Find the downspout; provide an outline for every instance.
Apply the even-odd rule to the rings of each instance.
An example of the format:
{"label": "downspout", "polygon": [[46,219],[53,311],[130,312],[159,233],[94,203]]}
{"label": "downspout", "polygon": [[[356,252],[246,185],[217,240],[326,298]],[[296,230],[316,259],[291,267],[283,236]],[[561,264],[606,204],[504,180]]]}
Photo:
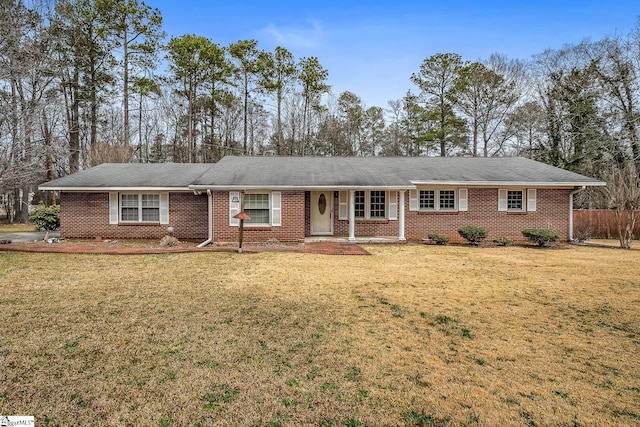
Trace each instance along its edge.
{"label": "downspout", "polygon": [[207,189],[208,203],[208,239],[197,246],[198,248],[202,248],[208,245],[212,242],[213,237],[212,222],[212,194],[210,189]]}
{"label": "downspout", "polygon": [[583,187],[578,188],[570,193],[569,200],[569,223],[568,238],[569,242],[573,241],[573,227],[574,223],[573,218],[573,196],[584,190],[585,190],[586,186],[581,186]]}

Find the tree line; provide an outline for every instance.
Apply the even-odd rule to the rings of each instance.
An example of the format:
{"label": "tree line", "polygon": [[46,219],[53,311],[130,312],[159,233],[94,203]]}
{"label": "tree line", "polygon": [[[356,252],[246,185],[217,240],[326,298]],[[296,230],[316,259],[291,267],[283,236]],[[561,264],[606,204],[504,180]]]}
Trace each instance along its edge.
{"label": "tree line", "polygon": [[[424,59],[418,70],[406,79],[414,85],[408,93],[384,106],[367,106],[355,92],[332,93],[328,73],[316,56],[297,58],[285,47],[262,51],[257,40],[240,40],[225,47],[203,36],[192,34],[167,37],[162,28],[162,12],[138,0],[0,0],[0,19],[5,29],[0,36],[0,199],[13,220],[24,222],[33,190],[39,183],[105,162],[215,162],[225,155],[406,156],[525,156],[604,180],[612,167],[640,166],[640,25],[624,35],[544,51],[526,60],[508,58],[497,53],[485,60],[469,61],[454,53],[438,53]],[[594,206],[606,205],[605,197],[587,193],[578,204]]]}

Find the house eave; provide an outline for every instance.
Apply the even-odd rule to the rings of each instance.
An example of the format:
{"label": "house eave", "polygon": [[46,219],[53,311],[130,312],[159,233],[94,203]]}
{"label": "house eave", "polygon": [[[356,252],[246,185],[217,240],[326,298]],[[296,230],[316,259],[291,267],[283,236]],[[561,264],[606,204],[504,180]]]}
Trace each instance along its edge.
{"label": "house eave", "polygon": [[76,192],[190,192],[193,190],[188,187],[56,187],[40,186],[37,188],[41,191],[53,191]]}
{"label": "house eave", "polygon": [[414,185],[392,186],[368,185],[329,185],[307,186],[260,185],[193,185],[189,187],[191,190],[202,191],[210,190],[213,191],[238,191],[242,190],[253,191],[261,190],[278,191],[305,191],[328,190],[336,191],[345,190],[370,190],[372,189],[398,191],[415,189]]}
{"label": "house eave", "polygon": [[586,186],[606,186],[605,182],[596,181],[592,182],[546,182],[524,181],[447,181],[428,180],[424,181],[410,181],[415,186],[445,186],[468,187],[481,187],[485,188],[489,187],[493,187],[497,188],[502,187],[524,187],[547,188],[570,188]]}

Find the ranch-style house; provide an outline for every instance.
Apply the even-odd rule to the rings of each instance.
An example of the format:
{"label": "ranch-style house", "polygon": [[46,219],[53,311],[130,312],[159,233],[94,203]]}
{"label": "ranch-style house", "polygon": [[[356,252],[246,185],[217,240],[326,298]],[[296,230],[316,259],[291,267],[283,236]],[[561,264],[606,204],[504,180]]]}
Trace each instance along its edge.
{"label": "ranch-style house", "polygon": [[429,234],[442,234],[454,241],[459,240],[457,229],[468,224],[488,228],[490,238],[504,237],[515,241],[522,240],[522,230],[528,228],[548,228],[559,232],[562,240],[572,240],[573,195],[588,186],[600,186],[604,183],[588,177],[525,158],[409,157],[253,157],[229,156],[214,164],[104,164],[42,184],[40,190],[59,190],[61,207],[61,238],[160,239],[170,226],[178,239],[220,244],[237,242],[240,221],[233,217],[243,209],[251,219],[244,221],[244,241],[258,243],[270,241],[293,242],[334,237],[352,241],[381,238],[400,241],[425,239]]}

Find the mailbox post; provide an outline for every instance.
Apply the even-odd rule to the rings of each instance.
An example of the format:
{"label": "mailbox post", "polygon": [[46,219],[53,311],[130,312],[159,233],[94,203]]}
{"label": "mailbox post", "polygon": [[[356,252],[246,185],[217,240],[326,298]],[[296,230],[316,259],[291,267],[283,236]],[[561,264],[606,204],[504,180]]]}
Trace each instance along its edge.
{"label": "mailbox post", "polygon": [[247,220],[251,219],[250,216],[243,211],[241,211],[241,212],[233,216],[233,218],[239,219],[239,242],[238,253],[242,253],[243,251],[242,244],[243,246],[243,225],[245,220]]}

